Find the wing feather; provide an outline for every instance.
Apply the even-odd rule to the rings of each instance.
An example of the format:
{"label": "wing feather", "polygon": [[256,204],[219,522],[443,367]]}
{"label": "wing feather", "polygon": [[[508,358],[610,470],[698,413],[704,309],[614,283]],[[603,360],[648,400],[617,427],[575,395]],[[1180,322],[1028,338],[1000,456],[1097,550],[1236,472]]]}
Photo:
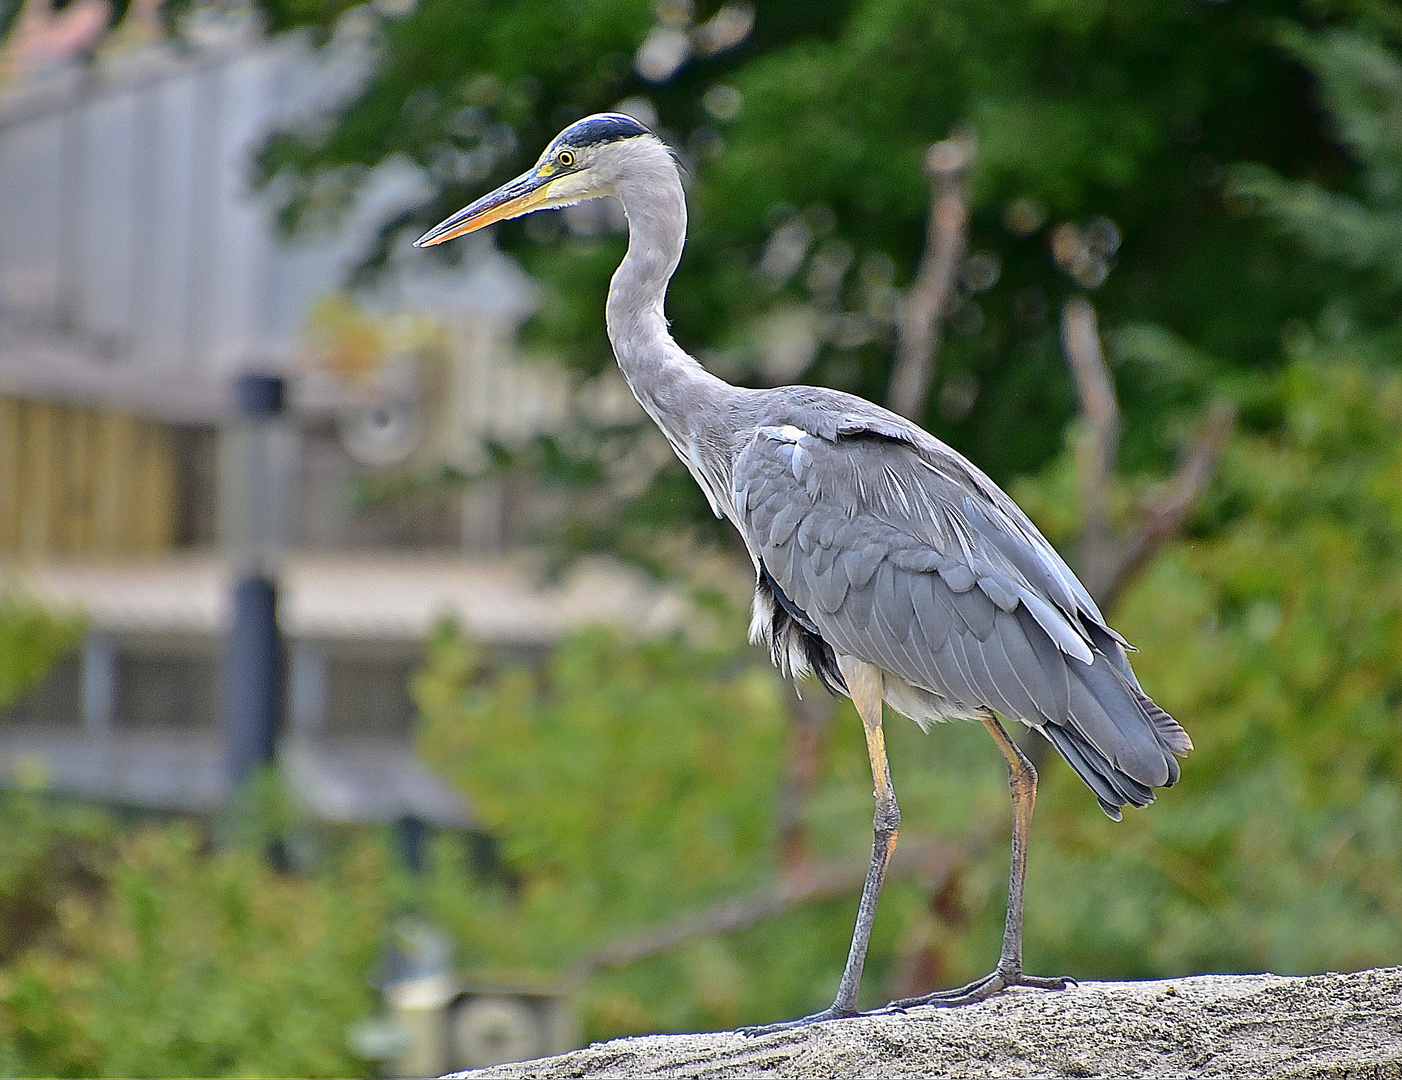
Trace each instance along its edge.
{"label": "wing feather", "polygon": [[860,549],[849,552],[847,556],[849,582],[854,589],[864,589],[870,581],[883,559],[882,547],[874,542],[866,542]]}
{"label": "wing feather", "polygon": [[[1065,687],[1065,664],[1055,649],[1048,644],[1052,662],[1050,671],[1029,640],[1024,627],[1020,626],[1015,613],[1001,612],[995,616],[995,632],[989,641],[997,640],[1009,667],[1033,703],[1036,717],[1043,723],[1061,723],[1065,721],[1069,695],[1060,698],[1057,693],[1058,683]],[[1040,626],[1034,630],[1041,638]]]}
{"label": "wing feather", "polygon": [[1070,670],[1064,656],[1044,629],[1025,606],[1013,613],[1018,623],[1017,636],[1036,656],[1043,680],[1039,685],[1044,689],[1045,699],[1050,705],[1049,714],[1054,723],[1065,724],[1069,718],[1070,698]]}
{"label": "wing feather", "polygon": [[[1017,648],[1017,633],[1009,630],[1016,625],[1006,612],[998,612],[995,617],[995,630],[983,643],[983,653],[992,684],[998,687],[1003,699],[1013,706],[1004,714],[1017,716],[1036,726],[1052,721],[1051,717],[1033,689],[1040,671],[1035,655],[1028,649]],[[1010,641],[1014,647],[1009,651]]]}
{"label": "wing feather", "polygon": [[[869,585],[871,577],[862,566],[854,571],[852,563],[852,556],[848,554],[841,557],[848,579],[848,588],[841,610],[841,617],[851,625],[860,626],[869,624],[872,614],[874,591]],[[839,612],[835,611],[829,614],[836,616]],[[873,566],[871,574],[876,572]]]}
{"label": "wing feather", "polygon": [[923,573],[916,576],[913,594],[916,613],[926,644],[931,651],[936,652],[943,647],[944,642],[952,627],[954,616],[948,591],[934,574]]}
{"label": "wing feather", "polygon": [[816,561],[809,576],[814,594],[822,611],[828,614],[836,612],[842,605],[848,591],[848,580],[832,548],[823,548],[819,551],[827,553],[825,573],[821,564]]}
{"label": "wing feather", "polygon": [[950,558],[943,558],[939,566],[939,573],[948,587],[956,594],[965,593],[974,588],[976,582],[976,578],[972,570],[965,562]]}
{"label": "wing feather", "polygon": [[937,665],[953,693],[954,699],[966,705],[991,705],[986,699],[994,695],[980,692],[966,648],[966,635],[955,628],[948,636],[940,656],[947,656],[950,670],[946,671],[943,664]]}
{"label": "wing feather", "polygon": [[883,655],[884,665],[898,672],[902,670],[917,670],[922,666],[911,644],[911,627],[915,620],[915,610],[907,574],[886,561],[878,569],[873,581],[875,586],[872,607],[873,629],[879,639],[878,654]]}
{"label": "wing feather", "polygon": [[[780,505],[777,512],[769,520],[766,541],[770,546],[778,546],[787,543],[802,520],[803,508],[794,504]],[[770,504],[766,503],[766,510]]]}
{"label": "wing feather", "polygon": [[987,640],[993,629],[995,608],[988,596],[979,589],[972,588],[964,592],[956,592],[954,596],[955,607],[963,623],[979,641]]}
{"label": "wing feather", "polygon": [[1119,636],[1109,628],[1080,583],[1016,506],[972,466],[924,435],[849,426],[847,437],[807,415],[760,428],[735,461],[733,477],[737,522],[753,554],[833,651],[873,662],[925,694],[947,716],[969,716],[989,708],[1040,728],[1114,816],[1123,804],[1141,805],[1180,774],[1174,757],[1191,747],[1185,732],[1138,687]]}

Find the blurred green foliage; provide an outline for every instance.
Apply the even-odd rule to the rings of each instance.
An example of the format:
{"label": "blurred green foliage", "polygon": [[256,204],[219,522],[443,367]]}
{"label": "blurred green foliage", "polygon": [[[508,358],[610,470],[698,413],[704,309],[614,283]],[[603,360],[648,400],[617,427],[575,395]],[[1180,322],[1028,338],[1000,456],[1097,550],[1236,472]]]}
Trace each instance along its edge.
{"label": "blurred green foliage", "polygon": [[[364,977],[377,954],[385,899],[383,850],[361,840],[336,861],[335,872],[315,880],[276,875],[261,854],[270,831],[288,827],[285,809],[262,777],[231,821],[231,834],[248,841],[215,853],[204,828],[189,824],[127,826],[109,812],[50,799],[40,792],[0,792],[0,1076],[337,1076],[366,1074],[366,1066],[347,1049],[346,1026],[373,1008],[373,994]],[[0,705],[8,704],[47,674],[54,661],[81,641],[82,620],[55,617],[22,594],[0,593]]]}
{"label": "blurred green foliage", "polygon": [[55,661],[79,643],[82,630],[81,620],[54,616],[33,600],[13,590],[0,591],[0,707],[7,706],[41,679]]}
{"label": "blurred green foliage", "polygon": [[362,843],[322,880],[276,875],[252,849],[211,850],[201,829],[188,824],[124,826],[102,811],[60,804],[31,793],[0,796],[0,1073],[12,1076],[364,1076],[367,1067],[347,1050],[346,1027],[372,1010],[374,996],[364,977],[377,953],[384,900],[384,853]]}
{"label": "blurred green foliage", "polygon": [[[1126,977],[1206,970],[1321,971],[1397,962],[1402,955],[1402,753],[1402,581],[1397,572],[1402,543],[1402,375],[1377,372],[1346,343],[1297,359],[1270,388],[1267,404],[1280,412],[1274,431],[1241,439],[1229,452],[1208,516],[1216,519],[1210,534],[1172,547],[1124,600],[1116,624],[1141,650],[1134,663],[1147,689],[1186,724],[1195,742],[1180,785],[1117,827],[1082,812],[1077,781],[1059,765],[1042,790],[1032,861],[1034,901],[1029,904],[1028,953],[1046,965]],[[1018,492],[1035,513],[1049,493],[1030,485]]]}
{"label": "blurred green foliage", "polygon": [[[483,672],[476,647],[449,630],[435,644],[417,690],[426,720],[421,745],[427,759],[460,785],[500,846],[504,874],[465,896],[439,896],[430,908],[464,946],[464,963],[477,970],[557,974],[613,940],[762,885],[772,878],[776,799],[783,762],[784,713],[778,681],[748,653],[692,647],[676,639],[635,645],[603,632],[581,634],[559,645],[543,671]],[[749,948],[733,941],[696,941],[667,957],[589,984],[581,1001],[588,1035],[736,1023],[765,1009],[806,1003],[809,981],[826,973],[832,959],[811,946],[813,922],[833,932],[846,915],[826,912],[804,916],[800,925],[748,935]],[[451,879],[438,879],[436,888],[458,888]]]}
{"label": "blurred green foliage", "polygon": [[755,813],[773,799],[782,769],[784,726],[778,686],[762,669],[739,661],[733,649],[711,653],[671,641],[630,646],[603,631],[572,639],[557,648],[541,673],[523,669],[485,676],[473,646],[455,633],[445,631],[434,645],[418,693],[426,720],[421,746],[427,758],[460,784],[516,877],[511,939],[492,934],[499,957],[528,966],[553,966],[582,940],[605,941],[631,927],[646,925],[679,906],[718,899],[758,883],[774,840],[768,813]]}
{"label": "blurred green foliage", "polygon": [[[1231,447],[1190,541],[1170,547],[1123,601],[1116,623],[1142,650],[1134,662],[1147,688],[1187,724],[1196,744],[1179,787],[1117,829],[1070,814],[1064,800],[1080,796],[1063,768],[1044,789],[1042,823],[1059,845],[1032,852],[1033,874],[1048,883],[1048,898],[1029,914],[1029,946],[1070,967],[1090,962],[1109,975],[1231,969],[1301,972],[1395,963],[1402,957],[1402,757],[1402,577],[1402,377],[1397,366],[1396,249],[1383,240],[1395,226],[1402,133],[1402,60],[1374,37],[1341,29],[1313,35],[1279,24],[1271,33],[1313,73],[1332,128],[1350,151],[1356,171],[1348,190],[1329,192],[1317,182],[1287,178],[1259,166],[1234,169],[1231,190],[1307,254],[1301,265],[1347,267],[1341,280],[1321,272],[1321,294],[1310,315],[1283,325],[1279,376],[1243,374],[1220,385],[1240,402],[1246,431]],[[1193,347],[1156,327],[1128,326],[1119,334],[1119,353],[1167,390],[1201,364]],[[1073,470],[1065,460],[1037,482],[1018,486],[1017,494],[1054,540],[1067,544],[1076,532]]]}
{"label": "blurred green foliage", "polygon": [[1369,274],[1370,289],[1358,290],[1360,300],[1379,295],[1392,297],[1402,288],[1402,230],[1397,213],[1402,207],[1402,62],[1381,42],[1347,28],[1314,36],[1286,23],[1275,32],[1282,46],[1316,74],[1323,103],[1328,108],[1336,135],[1354,159],[1358,171],[1344,191],[1328,191],[1314,182],[1283,177],[1259,165],[1240,165],[1234,172],[1234,193],[1258,201],[1265,216],[1296,241],[1323,260]]}

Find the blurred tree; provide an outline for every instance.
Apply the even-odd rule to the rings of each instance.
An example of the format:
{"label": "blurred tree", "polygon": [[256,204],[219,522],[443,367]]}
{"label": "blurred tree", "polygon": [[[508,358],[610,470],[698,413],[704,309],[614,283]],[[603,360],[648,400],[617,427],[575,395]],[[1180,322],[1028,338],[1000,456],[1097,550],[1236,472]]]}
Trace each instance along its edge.
{"label": "blurred tree", "polygon": [[[1186,720],[1196,744],[1181,784],[1151,808],[1114,827],[1078,810],[1082,795],[1068,770],[1054,769],[1039,799],[1040,850],[1034,844],[1029,938],[1054,967],[1092,964],[1101,974],[1126,976],[1194,970],[1316,971],[1392,963],[1402,954],[1402,850],[1393,825],[1402,813],[1398,738],[1402,717],[1402,601],[1396,564],[1402,533],[1402,376],[1376,372],[1354,348],[1337,345],[1298,358],[1255,404],[1280,419],[1271,432],[1241,439],[1226,456],[1207,535],[1173,547],[1126,597],[1117,622],[1141,650],[1135,668],[1165,706]],[[1018,493],[1056,534],[1065,482],[1023,487]]]}
{"label": "blurred tree", "polygon": [[[764,669],[738,661],[734,651],[697,650],[675,640],[633,646],[600,631],[562,642],[543,671],[485,672],[477,648],[448,628],[431,649],[429,664],[416,689],[425,717],[422,747],[427,759],[460,784],[500,847],[507,886],[486,885],[470,896],[432,905],[464,945],[466,963],[479,970],[523,970],[560,975],[569,965],[618,936],[751,887],[768,878],[775,836],[773,806],[781,762],[783,714],[777,681]],[[694,1024],[706,1014],[704,990],[684,976],[671,994],[647,992],[622,1002],[593,994],[591,1028],[613,1030]],[[710,1021],[725,1022],[746,1013],[741,1000],[714,1000]],[[736,981],[747,965],[729,956]],[[729,949],[711,944],[712,963]]]}
{"label": "blurred tree", "polygon": [[[1125,417],[1124,460],[1134,470],[1168,463],[1183,412],[1197,408],[1223,376],[1271,364],[1280,323],[1308,314],[1340,279],[1336,273],[1304,270],[1242,200],[1223,199],[1223,162],[1255,160],[1283,175],[1347,184],[1356,173],[1309,94],[1309,75],[1271,44],[1271,19],[1385,24],[1388,12],[1363,2],[1322,7],[1278,0],[1228,4],[1135,4],[866,0],[817,5],[771,0],[755,8],[753,30],[736,46],[691,59],[658,69],[654,44],[679,27],[705,26],[740,5],[645,4],[644,0],[518,0],[500,5],[426,0],[414,7],[379,3],[346,16],[373,43],[380,61],[359,96],[270,142],[260,159],[264,178],[276,177],[289,225],[346,200],[371,167],[399,154],[420,165],[437,194],[386,227],[368,264],[378,265],[421,230],[526,165],[565,122],[624,101],[657,115],[661,132],[680,148],[691,172],[692,237],[669,306],[679,340],[725,376],[761,384],[807,379],[885,399],[898,311],[917,264],[929,193],[920,165],[927,147],[959,128],[974,138],[969,237],[924,423],[1003,481],[1041,466],[1057,452],[1076,399],[1059,353],[1054,315],[1067,295],[1092,290],[1104,325],[1148,324],[1190,343],[1201,363],[1170,392],[1130,369],[1118,380]],[[497,239],[546,284],[545,302],[528,335],[586,373],[610,367],[601,310],[623,240],[598,222],[540,215],[500,227]],[[613,545],[630,529],[705,516],[703,503],[668,457],[657,454],[653,485],[618,484],[629,511],[582,510],[572,542]],[[653,436],[644,427],[586,431],[525,456],[530,466],[578,481],[607,481],[635,438]],[[330,25],[342,7],[266,0],[273,26]]]}
{"label": "blurred tree", "polygon": [[[1291,24],[1280,24],[1274,35],[1284,49],[1313,73],[1333,131],[1356,167],[1348,184],[1335,191],[1320,185],[1318,177],[1287,178],[1260,164],[1242,164],[1231,170],[1229,196],[1244,203],[1323,264],[1344,268],[1348,275],[1325,295],[1326,305],[1320,326],[1329,338],[1381,333],[1385,340],[1373,341],[1378,354],[1392,360],[1397,329],[1396,302],[1402,286],[1402,58],[1378,39],[1348,28],[1313,34]],[[1289,327],[1290,337],[1299,337],[1300,323]]]}
{"label": "blurred tree", "polygon": [[[755,880],[755,853],[769,854],[773,840],[768,803],[776,786],[783,723],[777,684],[759,668],[737,664],[733,651],[705,652],[672,640],[632,646],[602,631],[568,639],[555,651],[542,673],[518,669],[490,675],[481,668],[477,649],[453,631],[443,631],[435,643],[417,692],[427,720],[422,743],[427,756],[463,785],[510,866],[518,870],[522,904],[562,922],[558,930],[575,940],[586,934],[606,938],[631,924],[656,920],[665,908],[726,895]],[[525,963],[555,962],[563,942],[537,928],[515,943]]]}

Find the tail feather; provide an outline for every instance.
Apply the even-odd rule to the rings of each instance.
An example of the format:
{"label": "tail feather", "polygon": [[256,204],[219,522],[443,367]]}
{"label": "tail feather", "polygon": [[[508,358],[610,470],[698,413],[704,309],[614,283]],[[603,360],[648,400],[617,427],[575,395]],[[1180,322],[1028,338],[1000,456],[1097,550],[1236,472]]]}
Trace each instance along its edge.
{"label": "tail feather", "polygon": [[1119,808],[1125,805],[1146,806],[1154,800],[1154,793],[1152,788],[1135,780],[1117,768],[1088,740],[1073,728],[1047,725],[1040,729],[1097,797],[1106,813],[1117,821],[1120,817]]}
{"label": "tail feather", "polygon": [[1040,729],[1092,791],[1109,817],[1119,821],[1123,805],[1145,806],[1154,800],[1154,788],[1172,786],[1181,776],[1177,757],[1186,754],[1193,746],[1186,732],[1169,714],[1150,699],[1138,685],[1119,646],[1109,639],[1097,640],[1095,662],[1089,666],[1071,664],[1073,688],[1071,706],[1065,724],[1044,724]]}
{"label": "tail feather", "polygon": [[1183,756],[1193,749],[1191,738],[1176,720],[1139,689],[1135,687],[1139,704],[1151,722],[1162,744],[1176,755]]}
{"label": "tail feather", "polygon": [[[1130,666],[1122,644],[1124,640],[1105,628],[1092,623],[1086,627],[1097,652],[1103,653],[1128,687],[1138,706],[1153,727],[1161,744],[1175,755],[1186,755],[1192,748],[1192,742],[1185,730],[1164,710],[1144,693]],[[1177,779],[1176,769],[1170,769],[1174,776],[1170,783]]]}
{"label": "tail feather", "polygon": [[1121,820],[1122,815],[1120,808],[1126,801],[1109,784],[1106,778],[1089,764],[1077,743],[1068,736],[1065,728],[1055,725],[1046,725],[1037,729],[1052,743],[1076,773],[1087,785],[1095,795],[1102,809],[1113,820]]}
{"label": "tail feather", "polygon": [[1100,756],[1117,771],[1150,788],[1164,785],[1170,773],[1166,758],[1170,757],[1128,686],[1103,655],[1097,654],[1091,666],[1071,660],[1071,698],[1067,726],[1098,751]]}

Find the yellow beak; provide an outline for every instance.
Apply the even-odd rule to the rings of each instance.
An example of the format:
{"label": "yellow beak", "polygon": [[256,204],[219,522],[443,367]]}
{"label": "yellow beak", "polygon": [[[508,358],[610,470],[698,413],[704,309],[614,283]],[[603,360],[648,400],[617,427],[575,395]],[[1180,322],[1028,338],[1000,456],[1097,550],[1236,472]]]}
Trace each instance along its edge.
{"label": "yellow beak", "polygon": [[436,245],[480,229],[495,222],[523,215],[539,207],[547,199],[547,187],[554,176],[541,177],[538,169],[533,169],[455,213],[415,241],[414,246],[422,248]]}

